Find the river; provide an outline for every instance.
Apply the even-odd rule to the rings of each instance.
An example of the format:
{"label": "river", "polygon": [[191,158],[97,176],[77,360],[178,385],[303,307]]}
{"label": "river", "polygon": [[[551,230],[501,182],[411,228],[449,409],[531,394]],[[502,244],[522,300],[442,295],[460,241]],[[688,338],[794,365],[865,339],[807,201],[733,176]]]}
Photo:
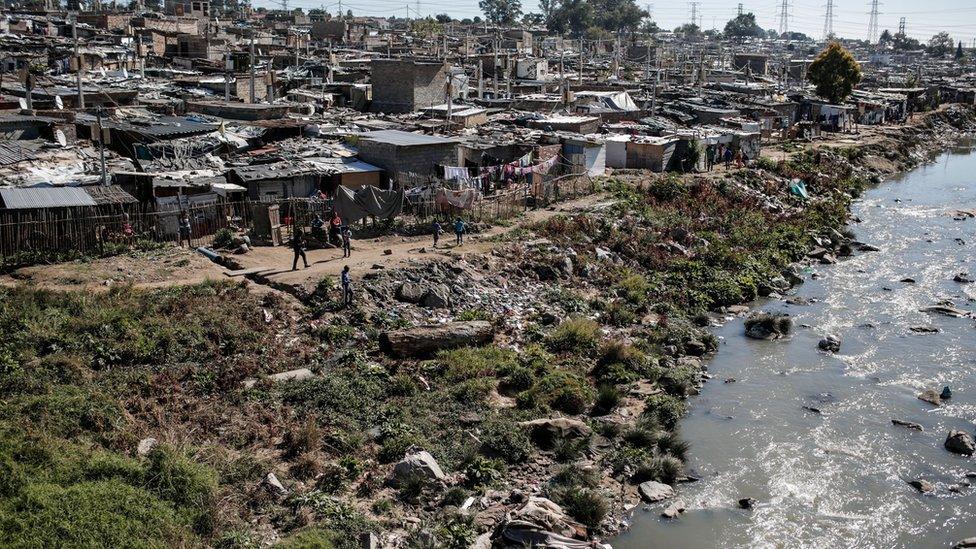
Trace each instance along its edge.
{"label": "river", "polygon": [[[947,298],[963,309],[976,310],[976,285],[955,283],[952,276],[962,271],[976,277],[976,219],[955,221],[951,214],[956,208],[976,208],[976,148],[958,148],[913,171],[872,188],[854,205],[853,213],[863,221],[852,226],[858,240],[881,247],[881,252],[859,254],[835,265],[814,267],[793,294],[815,301],[804,307],[771,300],[756,305],[763,310],[789,312],[795,319],[795,332],[790,340],[768,342],[745,339],[742,319],[731,320],[715,332],[722,342],[708,369],[714,377],[691,402],[691,413],[681,422],[682,433],[692,444],[689,467],[702,480],[680,485],[677,500],[688,509],[678,521],[660,519],[661,505],[635,511],[631,530],[610,541],[616,549],[663,547],[942,547],[976,534],[976,484],[955,494],[948,489],[976,469],[976,460],[948,453],[942,446],[948,430],[961,429],[973,434],[976,417],[976,326],[973,319],[938,316],[919,312],[919,308]],[[951,386],[954,397],[939,409],[915,398],[924,389]],[[817,351],[817,342],[827,332],[843,336],[841,352],[833,356]],[[923,477],[939,486],[935,495],[921,495],[905,481]],[[921,423],[923,433],[892,425],[891,418]],[[939,333],[917,334],[908,329],[919,324],[938,327]],[[757,500],[753,510],[738,509],[736,502],[745,496]],[[804,405],[822,410],[820,415],[804,409]],[[899,282],[909,276],[917,283]]]}

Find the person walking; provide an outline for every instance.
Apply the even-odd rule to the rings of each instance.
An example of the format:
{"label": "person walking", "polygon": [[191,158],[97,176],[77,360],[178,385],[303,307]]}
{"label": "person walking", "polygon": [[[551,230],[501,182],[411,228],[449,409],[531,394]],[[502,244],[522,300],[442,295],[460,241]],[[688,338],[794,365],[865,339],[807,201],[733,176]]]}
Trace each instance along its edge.
{"label": "person walking", "polygon": [[188,214],[184,212],[179,223],[179,236],[180,240],[179,245],[182,246],[184,241],[186,242],[188,248],[192,247],[191,239],[192,231],[192,226]]}
{"label": "person walking", "polygon": [[292,238],[291,244],[294,254],[292,271],[297,270],[297,263],[300,256],[303,261],[305,268],[309,268],[309,263],[308,263],[305,251],[305,237],[303,231],[300,229],[296,229]]}
{"label": "person walking", "polygon": [[731,163],[734,157],[734,154],[732,150],[731,146],[726,147],[724,154],[724,161],[726,170],[729,170],[731,167]]}
{"label": "person walking", "polygon": [[442,227],[438,220],[435,219],[432,226],[433,242],[433,247],[436,248],[438,244],[440,235],[442,231]]}
{"label": "person walking", "polygon": [[341,244],[341,233],[342,221],[337,212],[333,211],[333,213],[329,223],[329,243],[337,245]]}
{"label": "person walking", "polygon": [[340,277],[342,292],[342,299],[343,307],[346,307],[352,304],[352,287],[351,283],[350,270],[348,265],[345,265],[342,271]]}
{"label": "person walking", "polygon": [[347,258],[351,256],[351,230],[349,227],[344,225],[340,230],[343,253],[343,257]]}
{"label": "person walking", "polygon": [[463,236],[466,231],[466,225],[460,217],[457,217],[454,223],[454,230],[456,237],[456,245],[458,246],[463,245]]}

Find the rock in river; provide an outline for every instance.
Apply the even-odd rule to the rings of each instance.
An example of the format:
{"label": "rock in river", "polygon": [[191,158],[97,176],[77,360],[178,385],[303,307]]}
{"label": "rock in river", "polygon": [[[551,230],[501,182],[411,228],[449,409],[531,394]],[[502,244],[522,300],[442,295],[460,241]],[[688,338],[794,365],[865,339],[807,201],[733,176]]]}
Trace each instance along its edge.
{"label": "rock in river", "polygon": [[745,320],[745,336],[755,339],[769,340],[782,338],[789,334],[792,327],[792,320],[789,315],[781,314],[755,313]]}
{"label": "rock in river", "polygon": [[674,489],[669,485],[653,481],[647,481],[639,485],[638,490],[645,502],[654,503],[668,499],[675,495]]}
{"label": "rock in river", "polygon": [[930,493],[935,492],[936,488],[932,483],[922,479],[917,479],[908,482],[908,484],[917,490],[922,493]]}
{"label": "rock in river", "polygon": [[757,501],[752,498],[746,497],[748,498],[743,498],[738,500],[738,506],[743,509],[752,509]]}
{"label": "rock in river", "polygon": [[941,399],[938,392],[932,389],[927,389],[918,395],[918,399],[922,400],[929,403],[937,406],[941,405]]}
{"label": "rock in river", "polygon": [[944,447],[950,452],[963,455],[970,456],[976,453],[976,440],[968,433],[958,430],[954,430],[949,432],[948,436],[944,443]]}
{"label": "rock in river", "polygon": [[828,334],[818,342],[818,348],[827,352],[836,353],[840,351],[841,339],[839,336],[832,334]]}
{"label": "rock in river", "polygon": [[976,548],[976,537],[969,537],[971,538],[966,538],[957,542],[953,545],[953,549],[965,549]]}
{"label": "rock in river", "polygon": [[919,431],[923,431],[922,425],[913,422],[895,419],[891,419],[892,425],[904,427],[915,430]]}

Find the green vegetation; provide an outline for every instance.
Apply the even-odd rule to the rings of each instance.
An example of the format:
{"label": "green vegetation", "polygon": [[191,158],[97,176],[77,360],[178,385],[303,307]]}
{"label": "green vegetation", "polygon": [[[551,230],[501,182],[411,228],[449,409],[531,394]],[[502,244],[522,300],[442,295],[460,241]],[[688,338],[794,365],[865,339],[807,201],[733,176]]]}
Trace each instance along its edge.
{"label": "green vegetation", "polygon": [[854,87],[860,82],[862,75],[860,66],[851,53],[836,42],[831,42],[810,65],[808,69],[807,77],[816,87],[816,91],[818,95],[833,104],[841,104],[852,92]]}

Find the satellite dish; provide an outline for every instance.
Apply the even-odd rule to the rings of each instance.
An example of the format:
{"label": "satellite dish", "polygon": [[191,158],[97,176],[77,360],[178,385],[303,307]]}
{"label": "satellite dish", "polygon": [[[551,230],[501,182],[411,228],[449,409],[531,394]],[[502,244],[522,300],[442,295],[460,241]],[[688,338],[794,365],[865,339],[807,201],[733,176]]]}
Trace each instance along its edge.
{"label": "satellite dish", "polygon": [[20,108],[26,110],[27,108],[27,103],[25,99],[23,98],[19,98],[18,101]]}
{"label": "satellite dish", "polygon": [[58,143],[63,147],[67,147],[67,142],[66,138],[64,134],[61,130],[56,130],[55,133],[55,138]]}
{"label": "satellite dish", "polygon": [[55,105],[58,110],[63,110],[64,106],[63,101],[60,96],[56,95],[54,101]]}

